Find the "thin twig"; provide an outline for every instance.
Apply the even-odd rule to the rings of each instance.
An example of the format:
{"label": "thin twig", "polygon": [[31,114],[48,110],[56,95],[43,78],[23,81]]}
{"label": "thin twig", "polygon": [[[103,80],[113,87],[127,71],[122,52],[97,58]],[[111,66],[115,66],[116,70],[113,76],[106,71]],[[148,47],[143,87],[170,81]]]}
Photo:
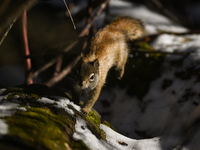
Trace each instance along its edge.
{"label": "thin twig", "polygon": [[63,60],[63,56],[59,57],[59,61],[58,59],[55,69],[54,76],[57,76],[60,72]]}
{"label": "thin twig", "polygon": [[31,79],[32,79],[37,77],[40,73],[44,71],[51,66],[57,62],[60,57],[59,55],[58,57],[57,57],[49,62],[47,63],[39,69],[33,73],[31,73],[33,74],[29,76],[27,80],[28,83]]}
{"label": "thin twig", "polygon": [[56,76],[51,78],[48,82],[44,83],[44,84],[48,86],[52,86],[56,84],[57,83],[62,79],[69,73],[79,60],[80,58],[80,56],[78,56],[78,58],[77,56],[73,62],[72,62],[61,71],[63,72],[61,72]]}
{"label": "thin twig", "polygon": [[[27,14],[25,9],[22,17],[22,29],[23,33],[24,47],[24,53],[25,57],[30,55],[29,47],[28,43],[27,30]],[[25,70],[26,82],[28,78],[31,74],[31,66],[32,68],[31,64],[31,60],[30,58],[26,58],[25,63]],[[27,82],[28,85],[33,83],[33,80],[29,80],[29,82]]]}
{"label": "thin twig", "polygon": [[[91,17],[93,9],[92,8],[92,0],[88,0],[88,3],[87,12],[86,22],[88,25],[91,21]],[[85,39],[83,43],[82,51],[83,50],[84,50],[87,45],[88,39]],[[85,34],[85,35],[89,35],[90,33],[90,28],[88,28]]]}
{"label": "thin twig", "polygon": [[16,18],[15,18],[8,28],[0,41],[0,46],[2,44],[5,38],[11,29],[14,24],[16,20]]}
{"label": "thin twig", "polygon": [[[63,60],[63,58],[64,57],[60,56],[56,65],[55,72],[54,71],[54,76],[55,76],[60,72]],[[71,19],[72,23],[74,27],[75,30],[76,28],[74,21],[72,17],[69,9],[65,0],[63,0],[64,3],[67,9],[69,15]]]}
{"label": "thin twig", "polygon": [[63,0],[64,3],[66,7],[70,17],[73,25],[74,27],[75,30],[76,28],[74,21],[72,17],[69,9],[65,0]]}

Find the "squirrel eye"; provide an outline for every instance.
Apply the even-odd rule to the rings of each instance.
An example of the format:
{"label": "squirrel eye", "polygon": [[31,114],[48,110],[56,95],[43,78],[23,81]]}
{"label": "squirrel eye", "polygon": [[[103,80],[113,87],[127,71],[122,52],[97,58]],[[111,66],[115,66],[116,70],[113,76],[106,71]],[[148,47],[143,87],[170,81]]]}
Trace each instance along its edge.
{"label": "squirrel eye", "polygon": [[94,79],[94,74],[93,72],[90,76],[90,81],[93,81]]}

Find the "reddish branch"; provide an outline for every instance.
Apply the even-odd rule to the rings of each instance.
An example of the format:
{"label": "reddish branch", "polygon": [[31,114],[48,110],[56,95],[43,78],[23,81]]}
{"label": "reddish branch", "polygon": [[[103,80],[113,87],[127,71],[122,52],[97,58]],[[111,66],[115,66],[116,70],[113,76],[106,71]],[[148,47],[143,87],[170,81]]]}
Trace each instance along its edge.
{"label": "reddish branch", "polygon": [[[26,80],[31,74],[31,59],[27,57],[31,55],[30,54],[28,43],[27,30],[27,15],[26,10],[24,10],[22,18],[22,30],[23,34],[24,48],[24,54],[26,58],[25,63],[25,72]],[[32,79],[30,80],[25,84],[29,84],[28,85],[33,83],[33,80]]]}

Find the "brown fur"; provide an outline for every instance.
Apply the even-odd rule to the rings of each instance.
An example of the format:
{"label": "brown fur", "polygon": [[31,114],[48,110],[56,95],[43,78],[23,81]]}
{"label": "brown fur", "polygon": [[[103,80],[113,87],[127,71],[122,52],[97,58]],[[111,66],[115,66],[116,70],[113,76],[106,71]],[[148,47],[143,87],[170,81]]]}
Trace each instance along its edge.
{"label": "brown fur", "polygon": [[[80,63],[82,67],[78,67],[82,69],[78,71],[82,72],[79,76],[83,75],[84,76],[80,78],[84,78],[86,75],[85,71],[86,71],[83,67],[87,66],[95,61],[98,62],[98,67],[94,67],[96,65],[91,65],[91,67],[93,67],[93,71],[87,74],[88,77],[91,73],[96,71],[98,76],[94,80],[97,81],[97,86],[96,84],[94,88],[92,88],[88,85],[89,88],[80,87],[78,88],[84,89],[85,93],[85,102],[82,111],[85,114],[87,114],[94,104],[98,98],[102,88],[106,80],[107,74],[110,68],[114,66],[116,67],[117,75],[118,79],[122,79],[124,72],[124,67],[127,61],[129,51],[128,49],[127,40],[133,40],[138,38],[142,36],[143,32],[143,28],[140,22],[136,20],[129,17],[120,17],[116,19],[109,25],[108,25],[104,28],[98,31],[92,39],[89,51],[88,51],[83,55]],[[84,81],[80,81],[84,83],[86,82]],[[87,84],[90,84],[89,80]]]}

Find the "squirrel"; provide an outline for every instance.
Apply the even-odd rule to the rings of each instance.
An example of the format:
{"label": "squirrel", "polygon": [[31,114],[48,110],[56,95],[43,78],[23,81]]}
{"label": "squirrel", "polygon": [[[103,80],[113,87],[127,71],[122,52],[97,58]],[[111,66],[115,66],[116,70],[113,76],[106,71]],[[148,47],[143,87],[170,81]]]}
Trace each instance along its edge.
{"label": "squirrel", "polygon": [[94,35],[88,48],[82,55],[80,60],[75,67],[73,75],[73,81],[72,100],[78,104],[80,99],[81,93],[85,94],[84,95],[84,103],[81,110],[82,114],[86,115],[90,111],[94,104],[97,100],[100,94],[102,88],[105,83],[108,72],[111,67],[115,66],[118,80],[123,77],[125,64],[126,64],[129,52],[127,41],[134,40],[139,38],[143,36],[144,31],[142,23],[139,21],[127,16],[122,16],[117,18],[113,22],[102,29],[101,29]]}

